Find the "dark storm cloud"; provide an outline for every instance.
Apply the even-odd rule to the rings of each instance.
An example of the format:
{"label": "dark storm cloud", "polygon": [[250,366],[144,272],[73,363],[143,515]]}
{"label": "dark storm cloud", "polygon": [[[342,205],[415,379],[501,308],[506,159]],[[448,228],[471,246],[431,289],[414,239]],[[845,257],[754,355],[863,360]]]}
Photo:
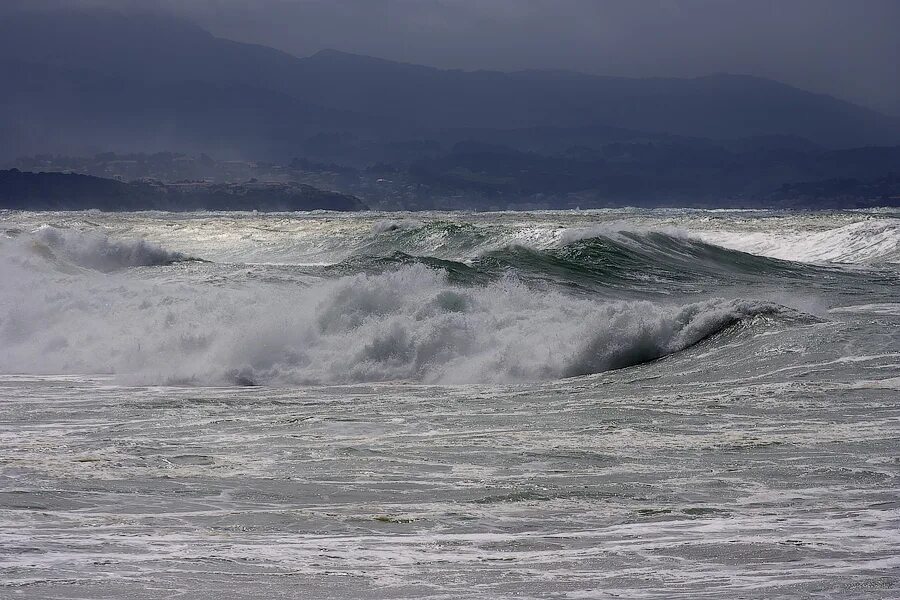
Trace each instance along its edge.
{"label": "dark storm cloud", "polygon": [[[565,68],[601,74],[636,76],[692,76],[720,72],[744,73],[774,78],[812,90],[829,93],[900,115],[900,79],[896,60],[900,53],[900,0],[152,0],[81,0],[81,4],[161,10],[189,17],[222,37],[273,46],[298,55],[308,55],[325,47],[448,68],[479,69]],[[56,2],[70,6],[76,2]]]}

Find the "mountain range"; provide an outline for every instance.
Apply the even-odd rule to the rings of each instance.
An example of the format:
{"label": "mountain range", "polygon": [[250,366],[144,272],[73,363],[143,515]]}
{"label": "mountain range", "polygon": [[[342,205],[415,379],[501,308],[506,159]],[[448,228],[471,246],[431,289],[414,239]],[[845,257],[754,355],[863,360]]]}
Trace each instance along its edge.
{"label": "mountain range", "polygon": [[374,162],[392,151],[416,160],[420,147],[412,142],[431,140],[444,144],[472,141],[506,144],[521,151],[561,151],[572,145],[592,147],[613,141],[669,138],[748,139],[795,139],[828,148],[900,143],[900,120],[847,102],[758,77],[724,74],[688,79],[602,77],[564,71],[528,71],[512,72],[444,70],[327,50],[302,59],[271,48],[220,39],[192,23],[159,16],[137,18],[103,10],[12,13],[0,21],[0,116],[1,160],[36,152],[77,154],[101,151],[179,150],[253,159],[325,158],[359,165]]}

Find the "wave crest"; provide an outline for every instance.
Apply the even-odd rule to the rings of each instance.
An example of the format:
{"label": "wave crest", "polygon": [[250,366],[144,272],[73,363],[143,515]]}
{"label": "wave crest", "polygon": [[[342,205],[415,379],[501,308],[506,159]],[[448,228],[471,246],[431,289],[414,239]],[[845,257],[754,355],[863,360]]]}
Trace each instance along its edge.
{"label": "wave crest", "polygon": [[44,225],[29,234],[20,237],[21,241],[27,242],[33,250],[50,259],[61,260],[78,266],[103,272],[110,272],[131,267],[164,265],[186,259],[183,254],[168,251],[157,245],[143,240],[127,240],[115,239],[101,233],[79,231]]}
{"label": "wave crest", "polygon": [[235,384],[326,384],[402,380],[431,383],[526,382],[589,374],[636,365],[681,351],[742,321],[759,317],[792,318],[789,309],[763,302],[718,299],[678,306],[639,301],[606,302],[529,288],[511,276],[484,286],[464,287],[449,284],[442,273],[418,264],[375,275],[357,275],[324,281],[307,288],[286,287],[218,288],[157,283],[125,278],[92,278],[88,284],[73,276],[63,281],[34,278],[30,285],[0,290],[0,372],[114,373],[140,383]]}
{"label": "wave crest", "polygon": [[821,231],[800,231],[788,232],[748,231],[738,232],[708,231],[698,234],[706,241],[739,251],[786,260],[814,263],[838,263],[861,264],[900,263],[900,219],[881,218],[864,220]]}

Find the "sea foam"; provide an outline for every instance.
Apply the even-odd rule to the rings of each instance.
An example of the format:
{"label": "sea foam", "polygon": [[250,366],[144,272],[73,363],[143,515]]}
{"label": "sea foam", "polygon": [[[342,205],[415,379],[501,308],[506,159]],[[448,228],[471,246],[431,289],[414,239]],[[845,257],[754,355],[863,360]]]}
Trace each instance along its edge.
{"label": "sea foam", "polygon": [[[445,273],[418,264],[375,275],[362,274],[321,280],[307,287],[279,284],[219,285],[162,281],[128,271],[119,273],[43,271],[24,261],[2,260],[3,279],[17,283],[0,289],[0,373],[113,373],[132,383],[213,385],[252,384],[282,385],[323,384],[404,380],[431,383],[515,383],[590,374],[639,364],[683,350],[741,321],[759,316],[784,314],[787,309],[769,303],[739,300],[710,300],[679,306],[640,301],[616,302],[572,296],[550,289],[534,290],[511,275],[486,285],[468,287],[449,284]],[[61,235],[45,229],[35,234],[74,261],[105,272],[124,265],[170,262],[175,255],[148,244],[124,245],[113,240]]]}
{"label": "sea foam", "polygon": [[886,218],[873,218],[819,231],[743,231],[739,232],[723,231],[705,231],[696,233],[700,238],[708,242],[744,252],[781,259],[814,263],[840,263],[861,264],[900,263],[900,219]]}

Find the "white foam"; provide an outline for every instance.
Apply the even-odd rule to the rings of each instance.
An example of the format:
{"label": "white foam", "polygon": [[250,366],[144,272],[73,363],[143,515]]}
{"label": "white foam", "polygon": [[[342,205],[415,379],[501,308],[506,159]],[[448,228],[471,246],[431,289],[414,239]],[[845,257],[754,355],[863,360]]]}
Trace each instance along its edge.
{"label": "white foam", "polygon": [[900,377],[895,377],[891,378],[888,378],[876,380],[859,380],[847,386],[852,389],[875,389],[900,390]]}
{"label": "white foam", "polygon": [[900,263],[900,219],[881,218],[864,220],[821,231],[775,228],[765,231],[754,230],[733,231],[717,230],[697,231],[696,235],[706,242],[741,251],[786,260],[815,263],[827,262],[865,264],[876,263]]}
{"label": "white foam", "polygon": [[893,315],[900,316],[900,303],[875,303],[871,304],[856,305],[832,308],[828,311],[831,313],[863,313],[885,315]]}
{"label": "white foam", "polygon": [[0,289],[0,373],[112,373],[145,383],[231,384],[236,383],[291,384],[407,380],[441,383],[534,381],[599,372],[645,362],[683,349],[741,319],[778,310],[776,305],[759,302],[714,300],[683,306],[660,305],[647,302],[607,302],[571,297],[552,291],[535,291],[510,278],[485,287],[466,288],[449,285],[442,273],[418,265],[379,275],[360,275],[321,282],[308,287],[260,284],[224,287],[166,283],[134,277],[83,272],[73,274],[45,273],[14,261],[2,264],[4,280],[20,284]]}
{"label": "white foam", "polygon": [[19,245],[50,257],[81,267],[108,272],[130,267],[162,265],[187,258],[180,253],[168,251],[155,244],[142,240],[127,240],[113,239],[102,233],[59,228],[47,225],[43,225],[32,232],[21,236],[16,241]]}

